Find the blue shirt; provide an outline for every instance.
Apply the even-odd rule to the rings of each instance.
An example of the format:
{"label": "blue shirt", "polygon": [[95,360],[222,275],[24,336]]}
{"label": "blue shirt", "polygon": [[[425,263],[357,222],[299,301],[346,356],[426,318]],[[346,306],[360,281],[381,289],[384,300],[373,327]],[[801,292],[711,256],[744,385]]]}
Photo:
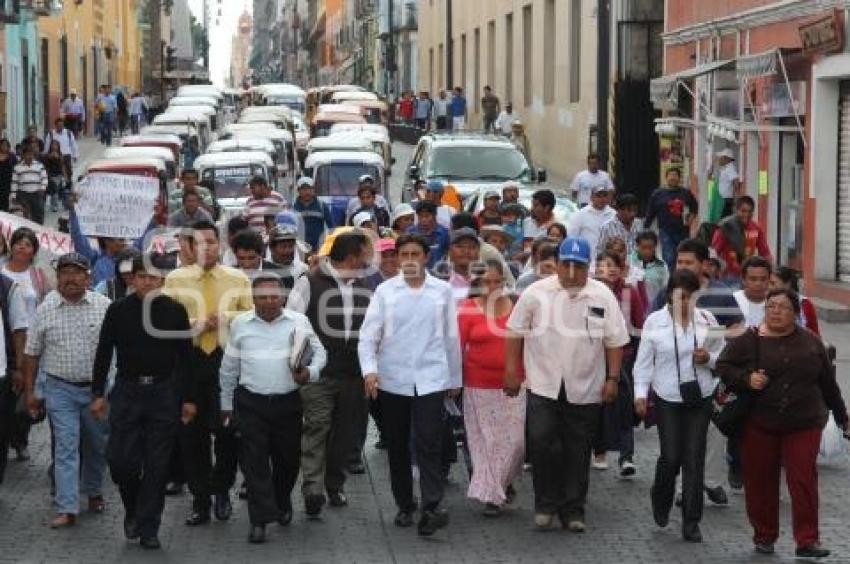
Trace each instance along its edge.
{"label": "blue shirt", "polygon": [[98,103],[103,103],[104,107],[104,113],[114,113],[117,109],[117,101],[115,96],[111,94],[107,95],[99,95],[96,101]]}
{"label": "blue shirt", "polygon": [[[92,265],[91,271],[92,275],[91,287],[96,287],[103,281],[110,280],[115,277],[115,260],[113,256],[93,247],[90,242],[88,237],[82,233],[77,214],[72,210],[69,215],[69,229],[75,251],[87,257]],[[146,237],[157,226],[152,219],[145,233],[131,244],[140,251]]]}
{"label": "blue shirt", "polygon": [[457,314],[452,289],[448,283],[427,275],[422,287],[414,289],[410,287],[401,274],[378,286],[369,304],[360,332],[358,354],[363,375],[374,373],[379,375],[379,388],[390,393],[408,396],[429,394],[462,387],[462,367]]}
{"label": "blue shirt", "polygon": [[422,231],[419,225],[415,225],[409,228],[408,232],[412,234],[416,234],[425,238],[428,242],[430,249],[427,266],[429,270],[446,257],[448,250],[450,241],[448,229],[438,224],[437,224],[429,234]]}
{"label": "blue shirt", "polygon": [[467,102],[465,97],[461,95],[454,95],[451,102],[451,113],[453,117],[460,117],[465,115],[466,111],[466,106]]}
{"label": "blue shirt", "polygon": [[314,198],[309,204],[305,204],[298,199],[296,199],[293,205],[293,210],[299,213],[303,222],[306,242],[310,244],[313,250],[317,250],[322,236],[326,230],[334,228],[334,222],[329,207],[317,198]]}
{"label": "blue shirt", "polygon": [[234,319],[230,327],[230,334],[220,368],[221,400],[221,410],[233,411],[233,393],[238,384],[253,393],[263,395],[280,395],[294,392],[299,386],[293,379],[290,367],[293,343],[307,339],[312,356],[307,367],[311,382],[318,381],[321,369],[325,366],[327,357],[326,352],[306,316],[293,311],[281,310],[280,315],[270,322],[261,319],[254,311],[244,312]]}

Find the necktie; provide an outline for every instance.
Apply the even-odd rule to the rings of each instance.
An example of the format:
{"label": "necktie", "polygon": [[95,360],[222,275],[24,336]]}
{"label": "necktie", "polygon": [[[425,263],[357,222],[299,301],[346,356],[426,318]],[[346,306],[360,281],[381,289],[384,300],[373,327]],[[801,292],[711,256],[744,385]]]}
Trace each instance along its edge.
{"label": "necktie", "polygon": [[[215,280],[211,272],[205,272],[201,278],[201,288],[205,306],[205,314],[207,318],[211,315],[218,313],[219,309],[217,301],[218,296],[217,294]],[[200,335],[199,346],[204,353],[210,354],[218,347],[218,329],[213,330],[206,330]]]}

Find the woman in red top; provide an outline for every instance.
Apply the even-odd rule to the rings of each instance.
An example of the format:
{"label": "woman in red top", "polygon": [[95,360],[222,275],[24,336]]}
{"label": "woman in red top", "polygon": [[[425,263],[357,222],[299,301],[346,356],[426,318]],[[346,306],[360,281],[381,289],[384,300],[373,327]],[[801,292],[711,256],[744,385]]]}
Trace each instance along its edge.
{"label": "woman in red top", "polygon": [[498,261],[486,261],[486,268],[473,282],[471,293],[476,296],[460,302],[459,310],[459,329],[463,359],[464,401],[464,417],[468,446],[471,454],[473,471],[467,496],[485,503],[484,515],[497,517],[503,504],[512,502],[515,493],[511,484],[521,473],[524,456],[525,409],[526,403],[524,390],[514,399],[504,394],[502,380],[505,368],[506,325],[513,308],[513,300],[504,294],[504,269]]}
{"label": "woman in red top", "polygon": [[769,285],[769,290],[784,289],[788,289],[794,291],[800,298],[801,311],[797,321],[799,325],[811,330],[815,335],[819,335],[819,326],[815,307],[810,299],[800,294],[799,289],[799,280],[797,272],[790,267],[780,266],[775,269],[770,278]]}

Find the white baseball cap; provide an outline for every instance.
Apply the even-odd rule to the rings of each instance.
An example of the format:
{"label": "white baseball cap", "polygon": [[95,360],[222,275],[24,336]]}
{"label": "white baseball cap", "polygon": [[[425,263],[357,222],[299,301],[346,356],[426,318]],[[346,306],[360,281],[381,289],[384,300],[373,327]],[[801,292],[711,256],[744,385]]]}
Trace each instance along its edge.
{"label": "white baseball cap", "polygon": [[733,152],[730,148],[726,148],[715,154],[719,158],[725,157],[731,159],[731,160],[735,160],[735,156]]}
{"label": "white baseball cap", "polygon": [[356,214],[355,215],[352,220],[352,224],[356,227],[361,227],[365,222],[375,221],[371,213],[364,211]]}

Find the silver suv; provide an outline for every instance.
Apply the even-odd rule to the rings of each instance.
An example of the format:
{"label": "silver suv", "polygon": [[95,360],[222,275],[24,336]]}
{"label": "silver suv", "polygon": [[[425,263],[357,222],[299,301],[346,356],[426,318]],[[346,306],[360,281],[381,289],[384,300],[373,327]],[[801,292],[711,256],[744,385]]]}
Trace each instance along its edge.
{"label": "silver suv", "polygon": [[413,189],[417,181],[441,180],[454,185],[463,199],[483,188],[499,189],[506,181],[512,180],[525,187],[546,181],[546,171],[542,169],[533,169],[522,152],[506,138],[489,133],[429,133],[421,137],[409,165],[402,195],[402,201],[410,201],[416,198]]}

